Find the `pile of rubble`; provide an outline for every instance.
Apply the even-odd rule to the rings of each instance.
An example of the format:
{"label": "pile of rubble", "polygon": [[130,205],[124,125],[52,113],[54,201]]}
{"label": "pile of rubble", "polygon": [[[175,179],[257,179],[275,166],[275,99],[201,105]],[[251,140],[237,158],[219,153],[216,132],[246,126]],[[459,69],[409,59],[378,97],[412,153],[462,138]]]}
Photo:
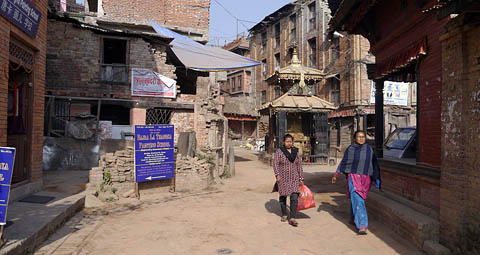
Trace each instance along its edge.
{"label": "pile of rubble", "polygon": [[107,153],[101,156],[99,163],[99,167],[91,168],[89,175],[89,182],[88,187],[89,193],[95,196],[103,202],[118,200],[120,194],[124,197],[133,197],[134,195],[133,188],[134,190],[134,148],[130,146],[125,150],[116,151],[115,153]]}
{"label": "pile of rubble", "polygon": [[175,191],[182,192],[200,190],[207,188],[213,172],[214,168],[215,168],[213,163],[211,163],[211,159],[207,157],[196,157],[182,156],[180,155],[177,157],[175,173],[176,171],[175,180]]}
{"label": "pile of rubble", "polygon": [[111,177],[110,178],[109,182],[116,183],[130,182],[134,181],[134,147],[127,147],[127,149],[125,150],[116,151],[115,153],[108,153],[100,158],[99,166],[103,166],[104,170],[104,179]]}
{"label": "pile of rubble", "polygon": [[187,172],[194,172],[200,175],[208,175],[210,171],[210,170],[213,166],[205,159],[200,159],[196,157],[185,156],[179,156],[178,158],[177,156],[176,167],[176,172],[177,176],[180,174],[184,174]]}

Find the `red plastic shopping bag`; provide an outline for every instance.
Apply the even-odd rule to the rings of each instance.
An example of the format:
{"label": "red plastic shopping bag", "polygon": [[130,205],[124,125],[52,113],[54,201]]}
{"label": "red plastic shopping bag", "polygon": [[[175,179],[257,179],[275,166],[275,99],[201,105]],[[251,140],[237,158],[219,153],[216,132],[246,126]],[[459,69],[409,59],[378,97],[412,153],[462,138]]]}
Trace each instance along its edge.
{"label": "red plastic shopping bag", "polygon": [[316,207],[313,193],[312,192],[306,185],[302,185],[299,190],[300,192],[298,200],[297,211],[304,210],[311,208],[315,208]]}

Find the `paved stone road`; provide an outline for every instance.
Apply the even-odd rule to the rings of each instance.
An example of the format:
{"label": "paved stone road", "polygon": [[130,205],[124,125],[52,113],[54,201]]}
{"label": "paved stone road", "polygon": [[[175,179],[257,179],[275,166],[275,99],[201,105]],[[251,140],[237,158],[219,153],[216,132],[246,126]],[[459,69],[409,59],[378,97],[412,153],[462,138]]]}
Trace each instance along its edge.
{"label": "paved stone road", "polygon": [[370,233],[366,236],[358,236],[352,227],[346,223],[348,219],[348,201],[345,195],[345,181],[333,185],[328,183],[334,167],[316,166],[305,167],[306,184],[315,192],[317,208],[299,212],[299,227],[295,228],[280,222],[277,193],[270,193],[274,180],[272,169],[256,160],[255,156],[249,151],[237,150],[238,159],[236,164],[237,176],[217,185],[214,189],[195,194],[164,194],[146,198],[140,202],[133,200],[123,205],[112,205],[100,210],[86,210],[76,216],[39,248],[36,254],[370,254],[422,254],[418,250],[393,234],[380,224],[370,220]]}

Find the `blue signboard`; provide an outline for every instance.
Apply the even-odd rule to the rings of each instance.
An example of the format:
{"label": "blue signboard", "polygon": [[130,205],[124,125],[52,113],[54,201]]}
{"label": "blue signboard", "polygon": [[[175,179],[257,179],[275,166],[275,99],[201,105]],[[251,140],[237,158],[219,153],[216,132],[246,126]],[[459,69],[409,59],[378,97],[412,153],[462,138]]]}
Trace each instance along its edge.
{"label": "blue signboard", "polygon": [[26,33],[35,39],[37,32],[38,28],[41,18],[41,14],[39,10],[28,0],[0,0],[0,14],[13,23],[21,29]]}
{"label": "blue signboard", "polygon": [[174,125],[142,125],[138,126],[135,126],[135,182],[143,182],[166,179],[170,179],[174,178]]}
{"label": "blue signboard", "polygon": [[15,154],[15,148],[10,148],[0,147],[0,225],[6,225],[6,218],[9,195],[11,182],[14,164]]}

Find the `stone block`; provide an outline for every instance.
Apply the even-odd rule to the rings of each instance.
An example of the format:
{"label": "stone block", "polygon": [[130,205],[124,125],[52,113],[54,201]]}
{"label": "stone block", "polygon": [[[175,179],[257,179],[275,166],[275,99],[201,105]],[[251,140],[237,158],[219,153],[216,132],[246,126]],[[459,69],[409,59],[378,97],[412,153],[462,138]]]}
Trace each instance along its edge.
{"label": "stone block", "polygon": [[430,255],[449,255],[451,254],[450,250],[437,242],[435,242],[431,240],[428,240],[424,242],[423,247],[423,251]]}

